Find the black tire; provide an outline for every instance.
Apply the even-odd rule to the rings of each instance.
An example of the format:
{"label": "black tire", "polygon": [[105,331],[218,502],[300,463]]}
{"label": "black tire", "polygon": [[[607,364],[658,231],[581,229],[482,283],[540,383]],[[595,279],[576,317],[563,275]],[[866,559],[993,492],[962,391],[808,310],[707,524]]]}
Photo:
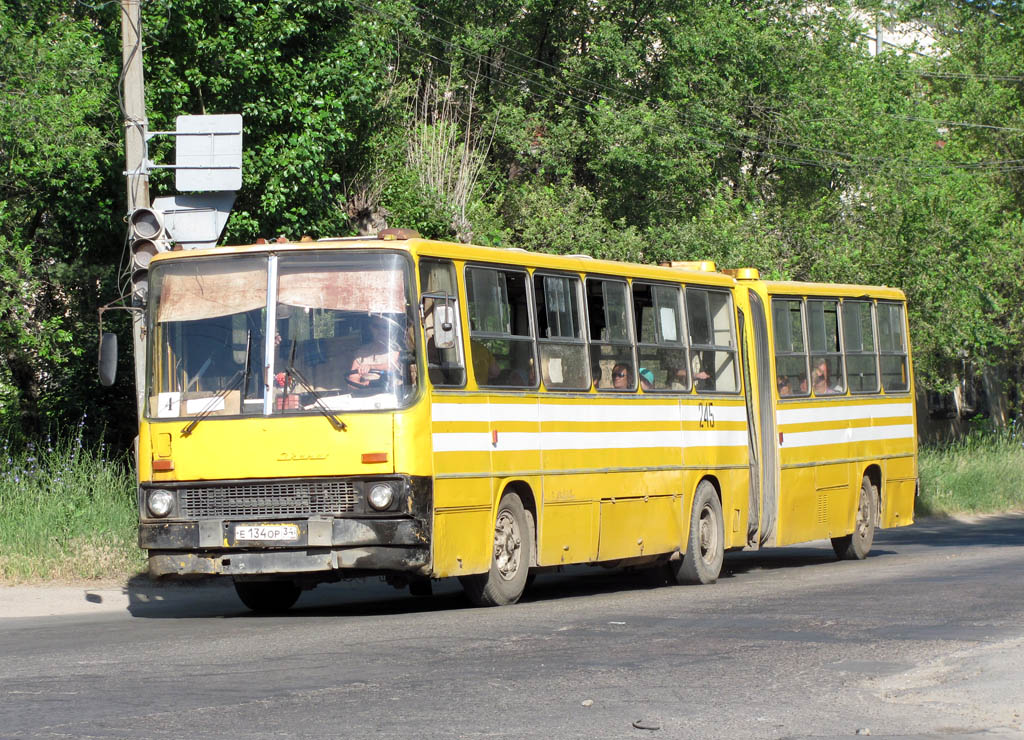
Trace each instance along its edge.
{"label": "black tire", "polygon": [[522,595],[526,586],[533,547],[527,515],[519,497],[513,493],[505,493],[500,500],[496,517],[491,565],[487,573],[460,577],[460,581],[465,592],[475,606],[502,606],[516,603]]}
{"label": "black tire", "polygon": [[708,584],[715,583],[721,571],[724,559],[724,533],[722,509],[716,489],[710,482],[705,480],[698,485],[691,510],[689,533],[686,552],[681,559],[669,562],[677,584]]}
{"label": "black tire", "polygon": [[871,548],[878,517],[878,508],[879,504],[877,488],[866,474],[862,481],[854,532],[848,535],[832,538],[831,543],[838,558],[842,560],[861,560],[865,559]]}
{"label": "black tire", "polygon": [[234,585],[237,594],[244,605],[254,612],[263,614],[276,613],[283,613],[293,606],[301,593],[301,589],[293,581],[287,580],[261,581],[239,581],[235,580]]}

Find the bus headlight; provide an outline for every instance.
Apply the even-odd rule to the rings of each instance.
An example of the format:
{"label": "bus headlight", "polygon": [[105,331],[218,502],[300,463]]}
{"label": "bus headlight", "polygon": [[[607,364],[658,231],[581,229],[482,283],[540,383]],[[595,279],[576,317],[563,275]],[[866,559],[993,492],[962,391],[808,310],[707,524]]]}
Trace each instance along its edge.
{"label": "bus headlight", "polygon": [[149,492],[147,500],[147,506],[151,514],[155,517],[159,518],[166,517],[172,510],[174,503],[174,495],[169,491],[161,489],[155,489]]}
{"label": "bus headlight", "polygon": [[394,491],[390,484],[384,483],[377,483],[372,485],[367,496],[368,501],[373,508],[377,510],[384,510],[390,507],[394,500]]}

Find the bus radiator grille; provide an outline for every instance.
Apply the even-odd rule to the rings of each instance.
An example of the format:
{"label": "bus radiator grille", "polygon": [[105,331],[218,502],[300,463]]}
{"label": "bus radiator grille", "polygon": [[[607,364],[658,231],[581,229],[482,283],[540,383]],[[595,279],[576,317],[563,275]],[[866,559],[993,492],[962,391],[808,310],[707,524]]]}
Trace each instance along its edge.
{"label": "bus radiator grille", "polygon": [[354,511],[357,498],[356,487],[349,481],[276,481],[272,482],[227,486],[190,487],[180,491],[179,500],[182,517],[189,518],[220,517],[264,517],[305,516],[323,514],[336,514]]}

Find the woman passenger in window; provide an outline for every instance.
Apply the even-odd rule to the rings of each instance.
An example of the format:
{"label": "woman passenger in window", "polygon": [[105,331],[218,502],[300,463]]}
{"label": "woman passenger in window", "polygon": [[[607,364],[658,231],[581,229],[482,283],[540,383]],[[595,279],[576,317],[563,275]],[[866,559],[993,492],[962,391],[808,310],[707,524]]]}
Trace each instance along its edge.
{"label": "woman passenger in window", "polygon": [[624,390],[630,390],[634,387],[629,366],[623,363],[616,363],[612,369],[612,385],[613,389]]}

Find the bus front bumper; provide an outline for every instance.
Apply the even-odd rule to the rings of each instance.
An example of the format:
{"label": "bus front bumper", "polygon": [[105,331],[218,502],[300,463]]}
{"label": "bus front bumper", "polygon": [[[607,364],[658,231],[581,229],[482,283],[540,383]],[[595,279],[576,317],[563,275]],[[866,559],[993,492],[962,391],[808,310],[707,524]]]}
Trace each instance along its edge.
{"label": "bus front bumper", "polygon": [[206,520],[187,522],[143,523],[139,529],[139,545],[149,551],[149,571],[152,576],[228,575],[232,576],[330,571],[347,571],[350,575],[397,572],[430,574],[430,544],[427,530],[416,518],[382,519],[317,518],[290,522],[298,528],[298,538],[288,543],[236,543],[233,536],[234,526],[246,524],[238,521]]}

